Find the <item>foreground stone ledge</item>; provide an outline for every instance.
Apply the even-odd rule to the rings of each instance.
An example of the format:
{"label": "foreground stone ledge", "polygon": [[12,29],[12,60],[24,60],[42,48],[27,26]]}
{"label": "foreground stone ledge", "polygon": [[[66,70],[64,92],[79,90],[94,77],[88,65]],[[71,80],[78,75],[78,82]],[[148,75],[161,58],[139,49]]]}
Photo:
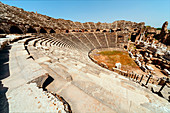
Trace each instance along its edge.
{"label": "foreground stone ledge", "polygon": [[[26,84],[20,87],[15,89],[8,95],[9,109],[10,112],[43,112],[54,112],[59,113],[57,112],[65,113],[64,107],[63,103],[56,98],[51,94],[43,91],[43,90],[38,88],[35,83],[29,83],[31,84]],[[17,105],[16,103],[17,101]]]}

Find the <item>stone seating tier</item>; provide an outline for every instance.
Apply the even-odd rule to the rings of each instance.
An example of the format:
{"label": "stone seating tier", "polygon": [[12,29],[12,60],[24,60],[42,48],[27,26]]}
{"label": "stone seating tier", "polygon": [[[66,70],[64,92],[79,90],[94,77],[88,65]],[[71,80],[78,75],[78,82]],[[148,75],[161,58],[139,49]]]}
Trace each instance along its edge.
{"label": "stone seating tier", "polygon": [[89,48],[88,52],[89,51],[92,49],[94,49],[94,47],[92,43],[87,37],[85,33],[75,33],[76,36]]}
{"label": "stone seating tier", "polygon": [[103,48],[104,48],[108,47],[108,43],[104,34],[105,33],[95,33],[96,36]]}
{"label": "stone seating tier", "polygon": [[[83,103],[85,102],[84,97],[88,98],[88,105],[92,105],[95,103],[101,107],[97,110],[102,111],[100,108],[104,108],[106,111],[113,112],[124,112],[128,110],[131,111],[138,111],[138,109],[142,109],[146,112],[151,112],[151,109],[155,113],[155,109],[149,101],[148,98],[152,99],[153,103],[158,105],[167,108],[168,104],[162,105],[162,102],[166,103],[164,99],[160,98],[148,91],[146,92],[141,86],[130,81],[126,78],[99,66],[91,61],[88,57],[88,49],[84,53],[81,47],[75,49],[67,48],[67,41],[74,46],[76,46],[74,41],[81,43],[83,42],[76,40],[67,40],[69,39],[64,40],[64,37],[62,37],[49,35],[49,37],[43,35],[41,36],[31,37],[25,40],[14,43],[15,50],[11,50],[14,52],[15,51],[17,56],[16,59],[18,63],[15,62],[11,64],[16,64],[19,66],[13,66],[12,71],[15,71],[14,75],[17,74],[16,78],[21,81],[25,79],[29,81],[30,80],[41,75],[40,73],[49,73],[54,80],[51,84],[47,86],[47,89],[60,95],[61,95],[71,104],[73,112],[77,112],[82,111]],[[58,46],[50,46],[51,42],[57,40],[62,45]],[[5,84],[14,83],[13,78],[10,80],[6,80]],[[83,110],[89,109],[92,111],[96,112],[95,109],[90,108],[90,106],[86,106]],[[24,46],[26,46],[30,54],[26,51]],[[161,111],[162,108],[157,108],[156,111]],[[77,33],[76,32],[76,36],[81,34]],[[146,103],[146,105],[142,106],[143,103]],[[149,109],[147,107],[148,105],[151,106]],[[21,50],[26,52],[23,53],[22,54]],[[26,82],[19,82],[23,84]],[[101,33],[103,37],[104,33]],[[17,87],[15,86],[9,86],[12,87]],[[89,34],[92,35],[94,36],[94,34]],[[74,35],[70,35],[73,36],[76,38]],[[162,101],[161,103],[158,101]],[[26,58],[31,57],[28,59]],[[23,61],[26,60],[26,62]],[[79,99],[79,101],[76,100]]]}

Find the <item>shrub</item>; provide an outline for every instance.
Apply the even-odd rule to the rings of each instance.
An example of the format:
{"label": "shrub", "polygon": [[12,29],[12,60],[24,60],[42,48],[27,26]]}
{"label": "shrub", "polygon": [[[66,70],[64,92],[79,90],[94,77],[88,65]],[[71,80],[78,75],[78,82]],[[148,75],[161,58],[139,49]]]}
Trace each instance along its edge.
{"label": "shrub", "polygon": [[163,28],[157,28],[157,30],[161,30]]}

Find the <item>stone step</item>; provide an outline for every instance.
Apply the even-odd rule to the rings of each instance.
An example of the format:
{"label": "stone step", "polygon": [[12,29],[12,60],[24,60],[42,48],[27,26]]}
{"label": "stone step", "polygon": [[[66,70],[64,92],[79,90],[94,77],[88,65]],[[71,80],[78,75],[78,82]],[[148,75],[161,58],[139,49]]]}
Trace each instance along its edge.
{"label": "stone step", "polygon": [[76,113],[82,112],[80,113],[86,113],[87,111],[90,112],[104,112],[115,113],[116,111],[106,106],[94,98],[85,93],[81,90],[75,86],[70,84],[71,85],[65,86],[67,87],[63,89],[59,92],[56,92],[68,101],[68,103],[70,103],[72,111]]}
{"label": "stone step", "polygon": [[30,53],[33,57],[34,59],[38,59],[44,57],[45,56],[42,52],[37,50],[36,48],[32,46],[28,46],[28,49]]}
{"label": "stone step", "polygon": [[9,53],[9,65],[8,67],[10,71],[10,76],[2,81],[5,85],[11,89],[8,91],[10,93],[11,90],[24,84],[31,80],[40,76],[46,73],[48,73],[47,71],[43,70],[41,66],[34,61],[32,60],[34,59],[28,59],[28,54],[24,48],[24,41],[22,40],[23,41],[19,41],[12,44],[12,47]]}
{"label": "stone step", "polygon": [[85,93],[84,92],[84,91],[71,84],[71,82],[67,82],[66,80],[59,76],[58,75],[57,73],[46,65],[42,64],[41,66],[45,68],[50,74],[54,79],[54,81],[48,86],[47,87],[48,90],[55,92],[63,97],[71,106],[72,111],[75,112],[86,112],[88,110],[90,112],[115,112],[114,110],[106,106],[94,98]]}
{"label": "stone step", "polygon": [[56,73],[62,77],[66,80],[68,81],[72,81],[72,77],[68,71],[67,67],[64,66],[58,63],[53,64],[55,63],[47,65],[50,67],[48,68],[50,68]]}

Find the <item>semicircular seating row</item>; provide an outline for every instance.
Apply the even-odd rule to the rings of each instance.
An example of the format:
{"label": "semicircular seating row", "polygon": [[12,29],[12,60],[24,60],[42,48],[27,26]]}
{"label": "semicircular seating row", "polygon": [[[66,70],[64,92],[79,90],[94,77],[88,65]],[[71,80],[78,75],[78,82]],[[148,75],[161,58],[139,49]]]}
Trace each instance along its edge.
{"label": "semicircular seating row", "polygon": [[[126,78],[99,66],[93,62],[88,58],[88,52],[96,46],[97,48],[100,44],[95,39],[96,43],[89,43],[94,42],[87,33],[88,38],[83,38],[77,35],[85,35],[78,33],[72,34],[52,34],[54,35],[46,34],[42,34],[35,36],[16,39],[18,40],[9,46],[11,46],[9,61],[9,68],[11,74],[9,78],[3,81],[10,89],[13,89],[24,84],[33,79],[44,74],[44,73],[48,73],[55,80],[46,88],[49,90],[55,92],[60,95],[68,101],[72,106],[73,111],[80,112],[84,106],[88,104],[85,109],[89,109],[93,112],[99,112],[105,109],[105,111],[111,112],[115,111],[116,112],[137,111],[141,109],[146,112],[151,112],[151,110],[158,110],[154,106],[146,107],[151,104],[149,103],[152,99],[152,104],[167,107],[165,100],[150,92],[145,89],[138,84],[136,84]],[[99,107],[97,111],[90,106],[95,105]],[[104,36],[104,33],[99,34]],[[32,59],[28,56],[32,56],[33,60]],[[145,105],[142,104],[145,103]]]}
{"label": "semicircular seating row", "polygon": [[[75,105],[79,103],[79,106],[84,107],[80,103],[81,96],[87,94],[94,99],[102,104],[108,106],[107,110],[111,108],[113,111],[120,112],[127,111],[126,107],[134,111],[138,111],[138,109],[142,109],[147,112],[151,111],[145,106],[141,106],[141,103],[148,102],[148,100],[143,93],[144,90],[137,84],[133,83],[126,78],[117,74],[106,69],[102,68],[93,62],[88,58],[88,52],[96,47],[101,47],[97,40],[94,40],[94,34],[89,33],[84,35],[84,38],[80,37],[84,34],[78,33],[74,34],[42,34],[34,38],[28,42],[27,46],[31,56],[33,56],[34,60],[41,66],[50,73],[54,80],[47,88],[52,91],[56,92],[61,95],[73,105],[73,109],[76,110]],[[154,100],[158,98],[151,93],[153,92],[145,92]],[[69,90],[77,92],[77,94],[81,93],[81,95],[77,95],[73,95]],[[89,98],[89,105],[94,104]],[[72,87],[77,87],[78,89],[76,90]],[[105,35],[103,32],[99,35]],[[133,87],[133,92],[131,88],[128,87]],[[128,92],[128,95],[123,93]],[[64,93],[68,91],[70,93]],[[138,101],[135,99],[138,98]],[[83,95],[82,91],[84,92]],[[108,46],[111,47],[111,45]],[[131,98],[134,97],[136,98]]]}
{"label": "semicircular seating row", "polygon": [[[59,41],[63,42],[64,43],[66,44],[64,45],[68,45],[73,46],[79,50],[82,50],[86,52],[91,50],[95,48],[101,48],[116,47],[117,45],[115,41],[116,41],[116,37],[115,33],[62,33],[60,34],[51,34],[47,36],[52,42],[55,41],[56,41],[56,43],[54,42],[53,44],[59,44],[61,43],[57,43]],[[45,34],[44,35],[45,37]]]}

